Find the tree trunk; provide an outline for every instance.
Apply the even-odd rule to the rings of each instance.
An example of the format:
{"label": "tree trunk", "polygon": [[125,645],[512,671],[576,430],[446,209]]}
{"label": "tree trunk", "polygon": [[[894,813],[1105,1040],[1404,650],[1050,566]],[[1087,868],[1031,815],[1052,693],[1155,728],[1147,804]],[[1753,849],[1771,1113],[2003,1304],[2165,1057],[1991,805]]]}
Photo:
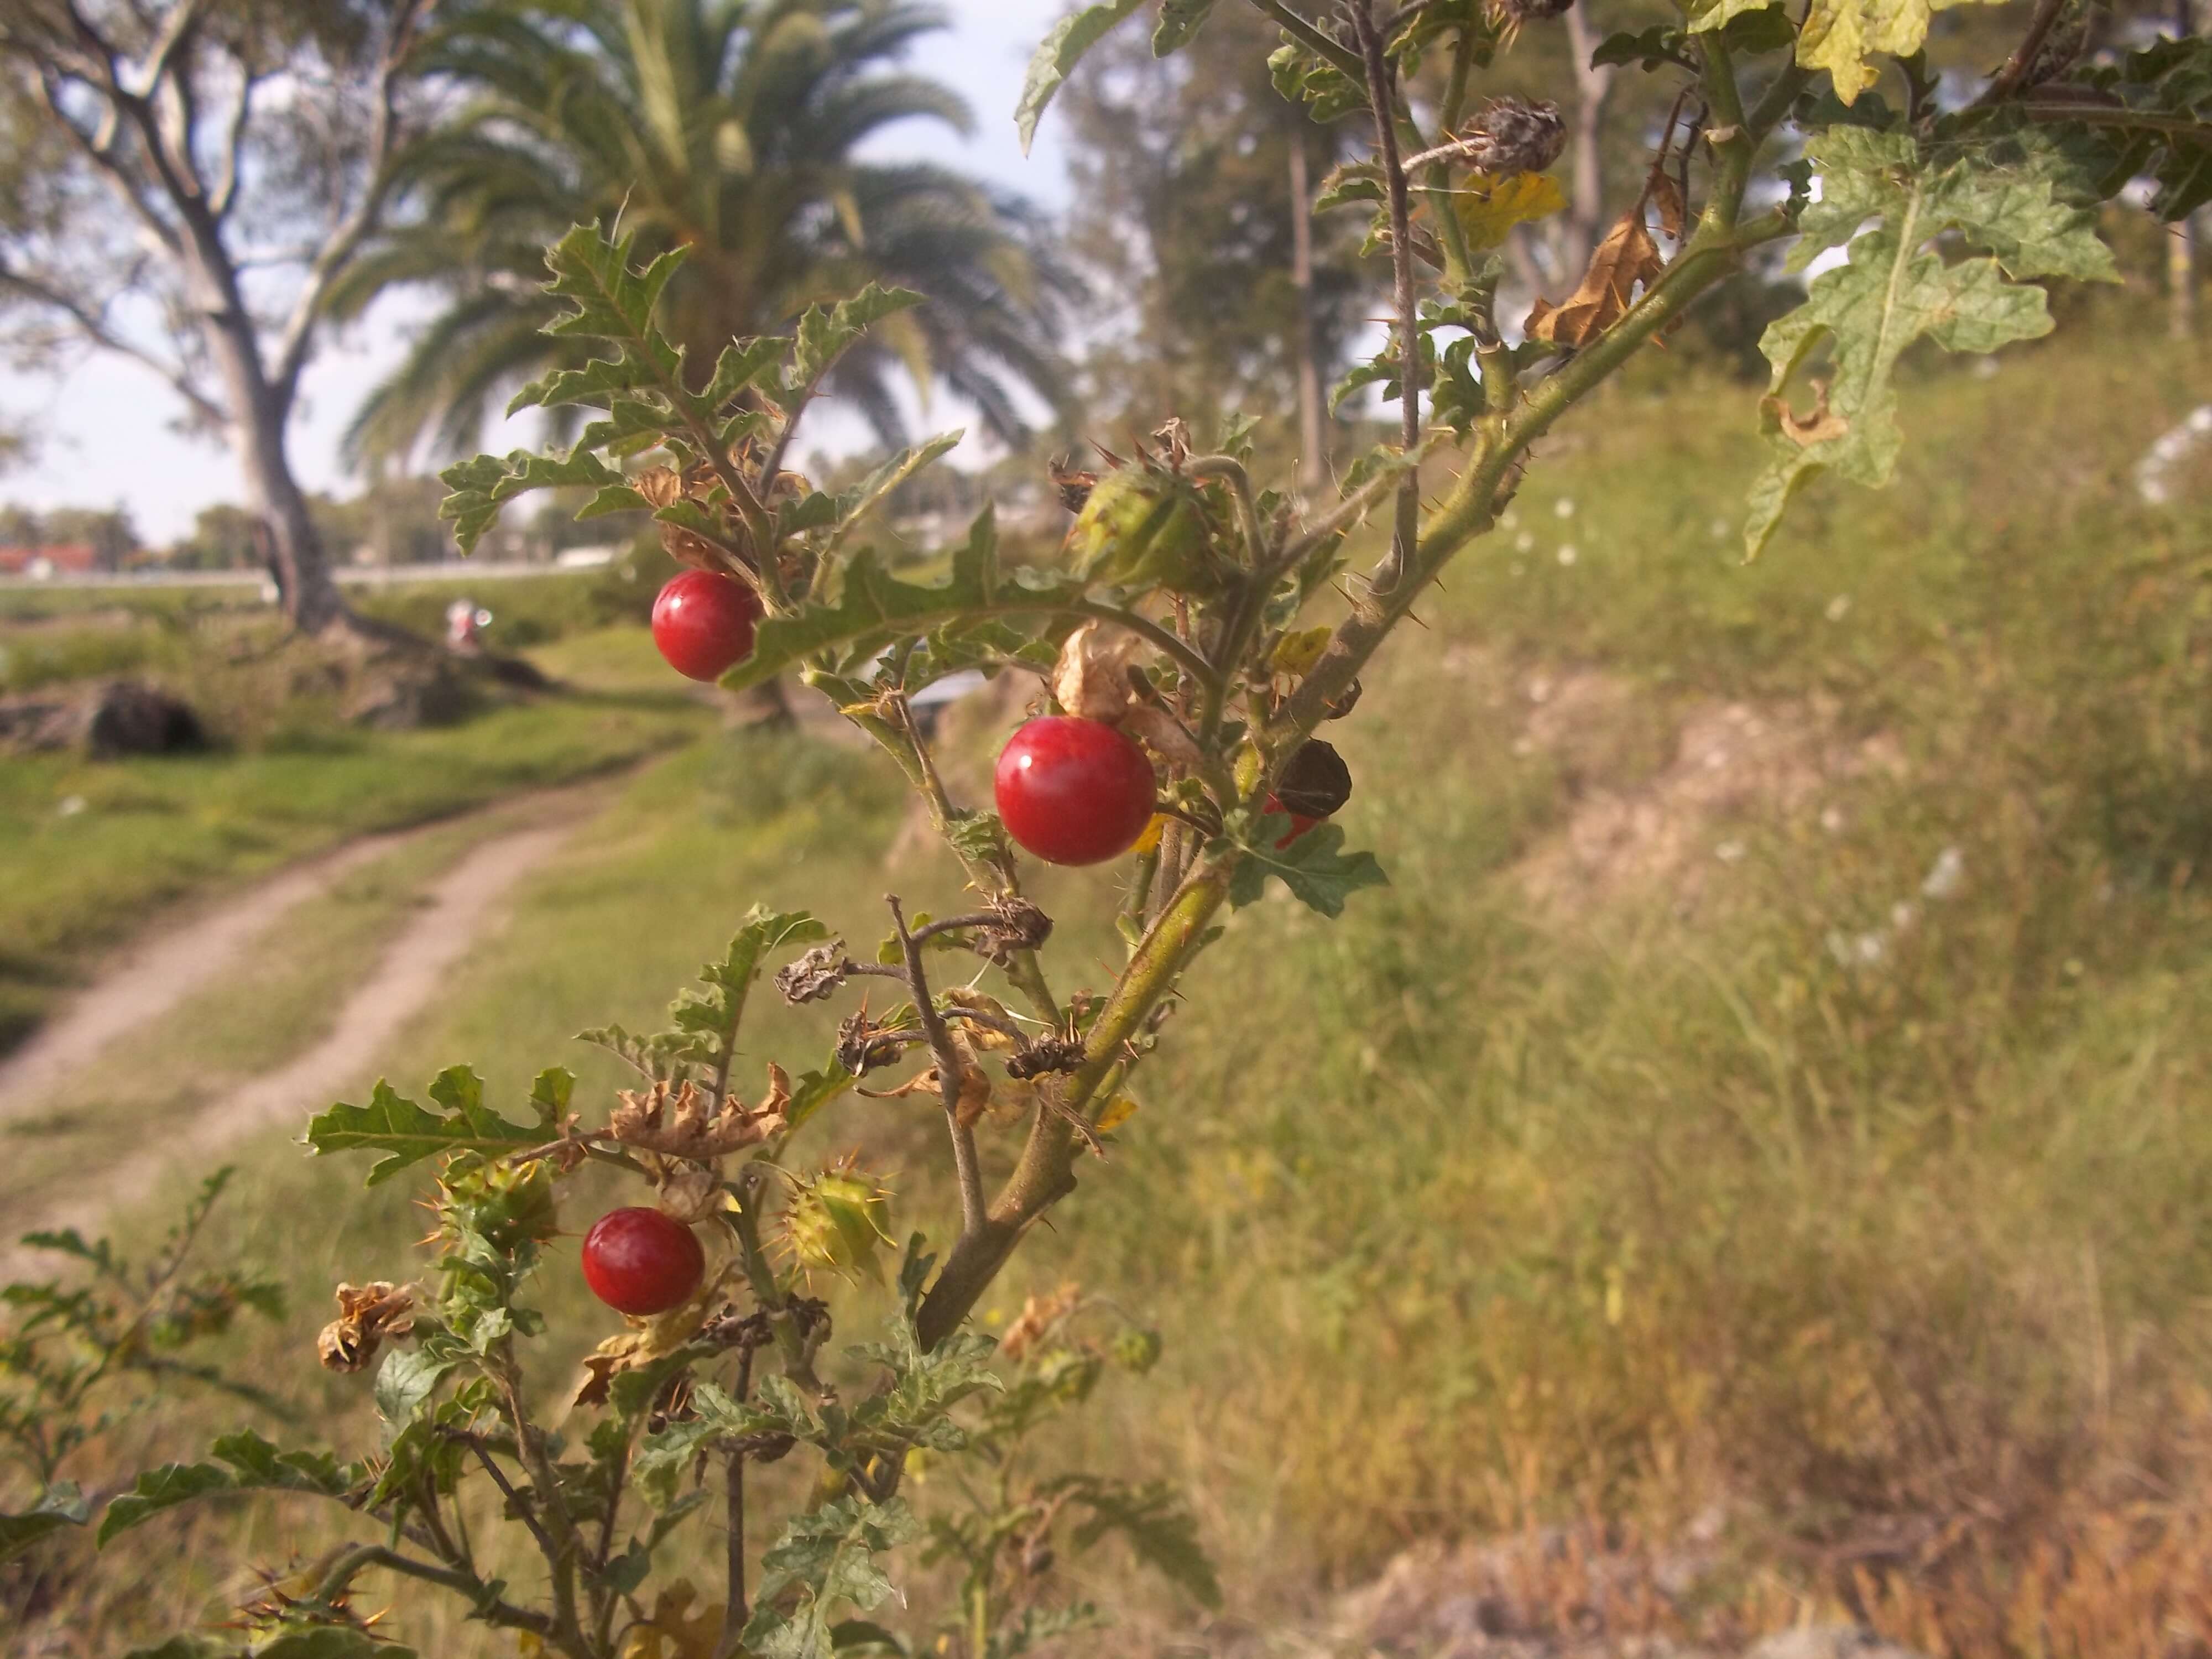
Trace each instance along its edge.
{"label": "tree trunk", "polygon": [[1575,94],[1571,124],[1572,144],[1569,208],[1561,222],[1567,234],[1564,246],[1556,243],[1564,280],[1578,279],[1600,242],[1605,228],[1603,208],[1602,135],[1606,104],[1617,71],[1610,66],[1593,67],[1589,61],[1599,40],[1584,15],[1583,7],[1571,7],[1565,17],[1573,66]]}
{"label": "tree trunk", "polygon": [[1303,494],[1317,500],[1328,485],[1329,474],[1325,414],[1316,348],[1316,322],[1313,301],[1314,258],[1311,222],[1311,193],[1304,131],[1293,127],[1288,148],[1292,235],[1293,282],[1297,301],[1294,342],[1300,442],[1299,483]]}
{"label": "tree trunk", "polygon": [[269,381],[253,325],[233,292],[225,296],[225,285],[218,280],[205,283],[219,296],[203,332],[224,386],[230,426],[229,439],[245,483],[247,508],[265,530],[264,545],[286,616],[301,632],[313,635],[352,621],[351,614],[332,578],[327,555],[289,458],[289,395]]}
{"label": "tree trunk", "polygon": [[2168,294],[2168,332],[2176,340],[2190,340],[2197,334],[2198,314],[2198,287],[2197,270],[2197,240],[2195,215],[2188,216],[2165,227],[2166,237]]}

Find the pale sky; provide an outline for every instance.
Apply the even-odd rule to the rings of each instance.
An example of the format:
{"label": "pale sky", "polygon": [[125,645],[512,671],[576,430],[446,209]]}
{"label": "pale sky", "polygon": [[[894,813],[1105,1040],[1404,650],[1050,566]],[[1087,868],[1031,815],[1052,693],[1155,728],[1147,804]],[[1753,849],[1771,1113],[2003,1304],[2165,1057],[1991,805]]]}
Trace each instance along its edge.
{"label": "pale sky", "polygon": [[[179,410],[173,393],[149,371],[122,360],[96,356],[83,359],[60,379],[26,377],[0,367],[0,410],[30,417],[40,435],[40,454],[31,468],[0,477],[0,497],[35,507],[127,505],[148,543],[162,545],[186,534],[198,509],[241,495],[228,451],[217,443],[184,438],[170,428]],[[1054,115],[1048,112],[1031,157],[1022,157],[1012,118],[1024,64],[1036,42],[1060,15],[1066,0],[943,0],[955,27],[918,45],[910,66],[957,88],[974,106],[977,131],[965,142],[939,126],[916,125],[887,132],[870,147],[872,154],[928,156],[1015,188],[1053,207],[1066,198],[1064,158]],[[302,412],[293,429],[295,465],[307,488],[350,495],[359,486],[337,464],[337,441],[357,402],[394,359],[402,331],[422,307],[388,301],[345,337],[328,337],[305,379]],[[487,439],[495,448],[526,440],[493,433]]]}

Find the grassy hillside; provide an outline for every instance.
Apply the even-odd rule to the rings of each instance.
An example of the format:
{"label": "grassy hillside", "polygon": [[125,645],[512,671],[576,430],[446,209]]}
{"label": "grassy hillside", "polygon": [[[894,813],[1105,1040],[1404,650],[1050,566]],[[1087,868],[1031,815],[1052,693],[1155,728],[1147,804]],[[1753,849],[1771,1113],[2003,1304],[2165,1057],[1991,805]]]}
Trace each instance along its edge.
{"label": "grassy hillside", "polygon": [[[1480,1534],[1587,1515],[1649,1539],[1715,1536],[1695,1596],[1621,1619],[1722,1636],[1842,1605],[1935,1654],[2148,1656],[2205,1620],[2211,1234],[2212,916],[2199,870],[2212,845],[2212,496],[2155,514],[2133,502],[2127,469],[2209,383],[2201,360],[2107,341],[2014,354],[1993,379],[1933,371],[1908,392],[1905,477],[1890,495],[1817,488],[1761,565],[1742,568],[1728,532],[1753,464],[1747,399],[1620,390],[1541,455],[1506,527],[1458,565],[1340,732],[1359,789],[1343,821],[1393,875],[1333,927],[1283,902],[1246,909],[1197,973],[1111,1158],[1031,1242],[986,1316],[1071,1275],[1163,1328],[1168,1357],[1151,1382],[1113,1395],[1068,1453],[1174,1477],[1191,1490],[1232,1594],[1212,1642],[1298,1617],[1417,1537]],[[882,870],[898,799],[866,757],[786,738],[716,739],[655,770],[552,866],[389,1066],[407,1083],[465,1057],[510,1093],[582,1023],[646,1018],[754,900],[809,908],[869,939],[884,887],[940,900],[943,868]],[[295,1292],[289,1328],[240,1340],[263,1375],[288,1375],[313,1429],[358,1449],[374,1434],[363,1387],[313,1374],[307,1350],[334,1278],[404,1277],[408,1200],[270,1148],[212,1245],[276,1267]],[[283,1522],[208,1515],[147,1534],[82,1610],[86,1631],[133,1622],[128,1561],[166,1562],[164,1613],[211,1602],[226,1539],[281,1554]],[[925,1114],[860,1102],[819,1139],[897,1174],[900,1226],[945,1224]],[[1110,876],[1063,873],[1041,884],[1066,983],[1103,956]],[[1075,1577],[1150,1632],[1188,1624],[1103,1559]],[[611,1327],[556,1267],[545,1301],[574,1350]],[[214,1414],[195,1406],[141,1433],[172,1448]],[[809,1056],[822,1036],[812,1019],[773,1030]],[[451,1626],[430,1650],[473,1651]]]}

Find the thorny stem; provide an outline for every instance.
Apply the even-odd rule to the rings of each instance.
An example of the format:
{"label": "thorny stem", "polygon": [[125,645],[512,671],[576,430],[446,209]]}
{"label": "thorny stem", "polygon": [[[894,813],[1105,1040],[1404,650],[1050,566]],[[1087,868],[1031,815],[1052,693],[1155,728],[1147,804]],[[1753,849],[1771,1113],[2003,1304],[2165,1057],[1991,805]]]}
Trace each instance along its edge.
{"label": "thorny stem", "polygon": [[964,1067],[943,1017],[935,1007],[922,960],[920,943],[908,927],[898,897],[885,895],[904,957],[907,979],[939,1073],[940,1097],[954,1152],[963,1218],[963,1240],[976,1234],[985,1224],[986,1206],[975,1143],[971,1127],[963,1122],[959,1113]]}
{"label": "thorny stem", "polygon": [[760,1237],[757,1194],[763,1171],[761,1164],[749,1164],[739,1179],[738,1206],[729,1220],[738,1241],[739,1261],[759,1309],[767,1316],[783,1358],[786,1374],[808,1395],[819,1397],[823,1389],[813,1370],[811,1349],[768,1262]]}
{"label": "thorny stem", "polygon": [[[1400,337],[1401,400],[1401,442],[1404,453],[1413,454],[1420,444],[1421,358],[1407,184],[1397,141],[1395,83],[1382,35],[1374,23],[1370,0],[1358,0],[1351,12],[1364,58],[1364,76],[1374,116],[1377,151],[1383,167],[1392,230],[1391,246]],[[1400,585],[1413,557],[1419,531],[1419,482],[1418,471],[1408,472],[1400,483],[1391,552],[1372,580],[1376,592],[1387,593]]]}
{"label": "thorny stem", "polygon": [[544,1508],[545,1534],[551,1547],[544,1552],[550,1572],[554,1608],[551,1639],[558,1645],[574,1644],[574,1650],[582,1650],[585,1640],[579,1618],[575,1590],[576,1567],[582,1555],[582,1546],[567,1505],[558,1475],[538,1430],[522,1405],[513,1356],[503,1349],[494,1355],[489,1369],[501,1394],[508,1423],[514,1431],[520,1457]]}
{"label": "thorny stem", "polygon": [[537,1517],[533,1505],[520,1494],[491,1456],[489,1450],[479,1436],[459,1431],[447,1431],[448,1437],[466,1444],[550,1562],[556,1557],[556,1549]]}
{"label": "thorny stem", "polygon": [[[726,1581],[721,1636],[715,1647],[714,1659],[733,1659],[740,1636],[748,1619],[745,1537],[744,1449],[733,1449],[727,1455],[725,1501]],[[749,1346],[741,1352],[734,1397],[742,1404],[750,1398],[753,1351]]]}
{"label": "thorny stem", "polygon": [[1974,101],[1974,107],[1985,107],[2002,101],[2020,87],[2033,66],[2037,56],[2069,0],[2040,0],[2024,36],[1989,85]]}
{"label": "thorny stem", "polygon": [[572,1638],[559,1631],[554,1620],[491,1596],[491,1587],[465,1570],[444,1568],[406,1556],[385,1546],[364,1544],[353,1547],[338,1557],[315,1587],[315,1599],[327,1605],[343,1594],[362,1572],[379,1567],[444,1588],[470,1600],[476,1615],[495,1626],[531,1632],[579,1659],[591,1659],[580,1632]]}
{"label": "thorny stem", "polygon": [[[985,1226],[958,1241],[923,1300],[917,1318],[918,1336],[924,1347],[934,1346],[963,1322],[1032,1222],[1075,1187],[1071,1164],[1077,1138],[1066,1115],[1039,1111],[1016,1168],[988,1212]],[[1082,1065],[1068,1079],[1062,1099],[1069,1115],[1079,1115],[1121,1060],[1123,1047],[1170,992],[1228,892],[1230,863],[1201,860],[1149,930],[1087,1036]]]}
{"label": "thorny stem", "polygon": [[[851,716],[898,764],[923,799],[935,831],[952,849],[975,890],[997,896],[1018,896],[1020,888],[1011,866],[966,853],[953,838],[954,809],[911,717],[902,701],[896,720],[861,713]],[[1030,1004],[1033,1014],[1048,1025],[1057,1025],[1062,1018],[1034,951],[1020,950],[1006,952],[1006,974]]]}

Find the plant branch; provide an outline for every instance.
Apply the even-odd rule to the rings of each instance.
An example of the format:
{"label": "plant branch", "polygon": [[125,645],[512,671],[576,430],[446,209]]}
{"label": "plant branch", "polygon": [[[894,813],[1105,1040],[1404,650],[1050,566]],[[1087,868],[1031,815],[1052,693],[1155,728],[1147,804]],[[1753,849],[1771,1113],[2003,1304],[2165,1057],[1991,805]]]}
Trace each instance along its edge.
{"label": "plant branch", "polygon": [[481,1437],[463,1431],[447,1430],[447,1436],[466,1445],[537,1543],[550,1565],[557,1559],[558,1551],[537,1517],[534,1506],[517,1489],[496,1463]]}
{"label": "plant branch", "polygon": [[981,1230],[958,1241],[923,1300],[916,1319],[919,1338],[925,1347],[933,1346],[962,1323],[1035,1219],[1076,1187],[1071,1164],[1076,1137],[1068,1118],[1079,1115],[1122,1059],[1122,1048],[1175,985],[1227,893],[1231,865],[1202,860],[1169,901],[1141,942],[1086,1037],[1084,1060],[1064,1089],[1065,1114],[1039,1110],[1019,1160]]}
{"label": "plant branch", "polygon": [[1279,0],[1251,0],[1255,8],[1276,21],[1286,34],[1356,82],[1364,79],[1364,68],[1360,56],[1346,49]]}
{"label": "plant branch", "polygon": [[191,381],[186,370],[134,343],[109,327],[101,313],[44,279],[0,265],[0,292],[11,292],[62,314],[94,346],[133,360],[161,377],[205,423],[220,427],[228,419],[225,410]]}
{"label": "plant branch", "polygon": [[2002,101],[2020,88],[2069,0],[2039,0],[2024,37],[1971,107],[1984,108]]}
{"label": "plant branch", "polygon": [[[727,1455],[725,1505],[726,1528],[726,1590],[721,1633],[713,1659],[734,1659],[740,1635],[748,1619],[745,1547],[745,1498],[744,1475],[746,1451],[736,1447]],[[749,1400],[753,1352],[749,1346],[740,1354],[735,1395],[740,1404]]]}
{"label": "plant branch", "polygon": [[445,1568],[404,1555],[382,1545],[356,1546],[341,1555],[319,1581],[314,1593],[317,1600],[329,1605],[363,1571],[380,1568],[444,1588],[469,1599],[477,1615],[495,1626],[528,1631],[583,1659],[589,1658],[580,1636],[574,1641],[565,1638],[550,1617],[514,1606],[492,1595],[492,1587],[465,1570]]}
{"label": "plant branch", "polygon": [[971,1127],[962,1121],[960,1105],[965,1072],[957,1048],[941,1013],[936,1009],[923,964],[920,942],[908,929],[896,895],[885,895],[905,960],[906,975],[928,1045],[937,1064],[940,1097],[954,1152],[963,1220],[962,1240],[975,1236],[985,1226],[987,1212],[976,1146]]}
{"label": "plant branch", "polygon": [[[1376,149],[1383,167],[1392,230],[1391,246],[1401,345],[1401,447],[1408,456],[1419,450],[1420,440],[1421,358],[1408,188],[1398,145],[1395,118],[1396,90],[1382,36],[1373,21],[1370,0],[1358,0],[1350,9],[1364,58],[1364,71],[1374,117]],[[1389,592],[1403,580],[1416,550],[1419,503],[1419,479],[1417,467],[1400,482],[1391,551],[1371,580],[1378,592]]]}

